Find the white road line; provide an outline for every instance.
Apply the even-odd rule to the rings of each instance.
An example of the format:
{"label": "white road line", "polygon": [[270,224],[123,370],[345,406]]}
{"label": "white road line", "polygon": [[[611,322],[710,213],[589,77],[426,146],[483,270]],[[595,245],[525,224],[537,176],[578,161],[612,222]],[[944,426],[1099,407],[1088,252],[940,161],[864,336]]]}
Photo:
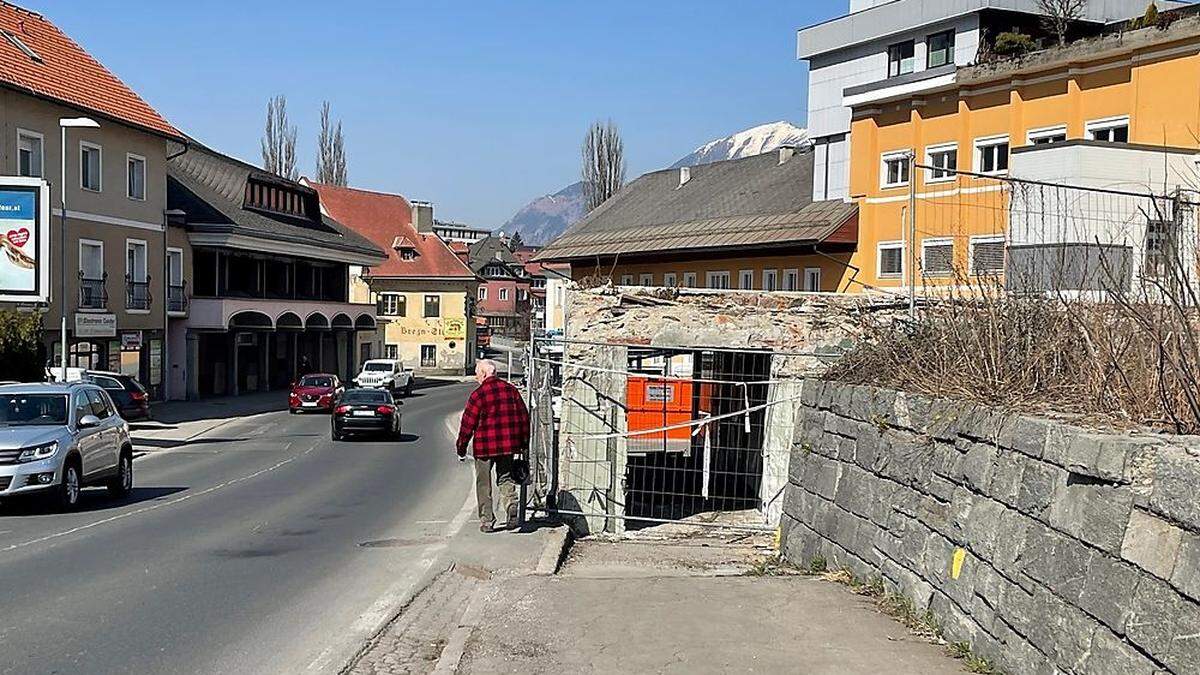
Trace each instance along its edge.
{"label": "white road line", "polygon": [[[114,516],[35,539],[10,545],[0,549],[0,553],[8,552],[71,535],[76,533],[166,507],[173,506],[189,500],[207,495],[220,490],[252,479],[280,468],[310,453],[320,444],[319,440],[303,452],[281,461],[271,466],[241,477],[212,486],[201,491],[185,495],[181,497],[119,514]],[[292,444],[290,441],[284,451],[289,450]]]}

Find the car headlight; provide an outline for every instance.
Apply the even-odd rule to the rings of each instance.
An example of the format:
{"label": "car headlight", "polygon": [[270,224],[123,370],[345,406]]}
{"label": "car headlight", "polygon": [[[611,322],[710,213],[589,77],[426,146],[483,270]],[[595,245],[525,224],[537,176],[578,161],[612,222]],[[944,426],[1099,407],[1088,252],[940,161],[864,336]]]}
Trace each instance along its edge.
{"label": "car headlight", "polygon": [[30,462],[48,458],[53,456],[57,452],[59,445],[57,441],[52,442],[24,449],[17,458],[17,462]]}

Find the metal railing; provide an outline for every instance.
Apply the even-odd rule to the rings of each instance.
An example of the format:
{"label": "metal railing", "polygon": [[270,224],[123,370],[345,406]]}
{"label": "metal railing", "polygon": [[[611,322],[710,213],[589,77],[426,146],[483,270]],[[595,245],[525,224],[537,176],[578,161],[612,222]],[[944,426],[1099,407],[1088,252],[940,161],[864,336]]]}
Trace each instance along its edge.
{"label": "metal railing", "polygon": [[170,284],[167,289],[168,293],[167,299],[168,307],[168,312],[175,313],[186,313],[188,308],[188,299],[186,291],[186,280],[178,284]]}
{"label": "metal railing", "polygon": [[149,275],[145,280],[139,281],[134,281],[128,275],[126,278],[126,309],[135,310],[148,310],[151,304],[152,298],[150,291],[150,279]]}
{"label": "metal railing", "polygon": [[106,285],[107,274],[103,274],[100,278],[87,278],[81,270],[79,276],[79,289],[78,308],[83,309],[106,309],[108,300]]}

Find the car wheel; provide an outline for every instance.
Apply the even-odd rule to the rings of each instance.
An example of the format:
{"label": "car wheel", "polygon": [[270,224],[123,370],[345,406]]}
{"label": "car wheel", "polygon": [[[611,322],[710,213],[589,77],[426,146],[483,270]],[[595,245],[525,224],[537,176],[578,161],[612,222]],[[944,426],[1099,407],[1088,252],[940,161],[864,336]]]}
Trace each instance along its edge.
{"label": "car wheel", "polygon": [[62,481],[55,489],[55,493],[53,499],[55,508],[60,511],[72,511],[78,507],[81,492],[82,480],[78,460],[71,460],[64,467]]}
{"label": "car wheel", "polygon": [[413,382],[410,378],[405,388],[405,392],[404,393],[405,397],[411,397],[413,393]]}
{"label": "car wheel", "polygon": [[294,408],[289,408],[289,413],[293,415],[298,413],[298,409]]}
{"label": "car wheel", "polygon": [[122,451],[119,461],[118,468],[118,474],[107,483],[107,488],[111,497],[118,498],[126,497],[131,493],[133,486],[133,468],[132,453],[128,451]]}

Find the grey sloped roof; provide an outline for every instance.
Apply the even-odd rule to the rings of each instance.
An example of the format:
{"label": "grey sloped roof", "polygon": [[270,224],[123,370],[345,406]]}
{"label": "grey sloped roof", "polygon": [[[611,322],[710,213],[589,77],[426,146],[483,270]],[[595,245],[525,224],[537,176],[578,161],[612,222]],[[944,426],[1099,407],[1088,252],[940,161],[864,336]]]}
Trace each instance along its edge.
{"label": "grey sloped roof", "polygon": [[813,162],[811,151],[802,150],[781,165],[779,152],[691,167],[691,178],[681,187],[679,169],[649,172],[627,185],[609,200],[540,251],[535,260],[559,260],[608,255],[814,243],[827,239],[856,215],[857,207],[838,200],[813,203],[811,198]]}
{"label": "grey sloped roof", "polygon": [[216,152],[194,143],[188,151],[170,160],[168,164],[168,208],[186,211],[188,231],[238,234],[279,242],[302,243],[355,254],[375,256],[383,260],[387,256],[370,241],[315,209],[320,218],[309,219],[244,208],[245,187],[249,178],[275,184],[305,193],[314,207],[320,204],[316,191],[306,186],[263,171],[251,165]]}

